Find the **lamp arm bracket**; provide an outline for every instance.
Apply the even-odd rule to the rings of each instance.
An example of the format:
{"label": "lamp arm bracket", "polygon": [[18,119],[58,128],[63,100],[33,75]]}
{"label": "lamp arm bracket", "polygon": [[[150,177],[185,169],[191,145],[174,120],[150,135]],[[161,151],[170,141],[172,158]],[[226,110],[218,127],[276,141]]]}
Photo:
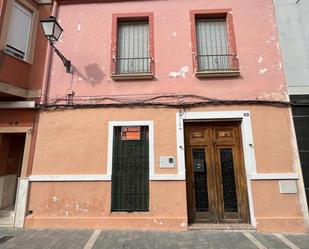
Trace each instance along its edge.
{"label": "lamp arm bracket", "polygon": [[63,63],[64,67],[65,66],[67,74],[68,73],[73,73],[73,68],[71,64],[71,61],[66,58],[52,43],[51,45],[54,49],[56,53],[59,57]]}

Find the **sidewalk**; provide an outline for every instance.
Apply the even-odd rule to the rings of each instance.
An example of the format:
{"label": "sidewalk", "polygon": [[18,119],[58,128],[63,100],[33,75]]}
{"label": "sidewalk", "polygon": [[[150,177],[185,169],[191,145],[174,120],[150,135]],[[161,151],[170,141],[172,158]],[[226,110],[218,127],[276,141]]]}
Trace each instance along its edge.
{"label": "sidewalk", "polygon": [[16,229],[0,228],[0,249],[73,249],[152,249],[156,248],[161,249],[200,249],[204,248],[219,249],[278,249],[309,249],[309,234],[283,234],[268,234],[252,232],[236,232],[214,231],[192,231],[179,233],[128,231],[72,230],[48,229],[39,230],[29,229]]}

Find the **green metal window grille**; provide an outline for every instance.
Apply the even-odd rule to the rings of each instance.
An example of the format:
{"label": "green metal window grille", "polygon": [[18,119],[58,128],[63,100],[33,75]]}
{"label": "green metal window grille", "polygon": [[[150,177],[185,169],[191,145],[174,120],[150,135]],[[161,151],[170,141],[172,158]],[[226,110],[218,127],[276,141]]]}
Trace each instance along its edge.
{"label": "green metal window grille", "polygon": [[125,211],[129,212],[138,211],[149,211],[149,134],[149,130],[148,126],[140,126],[140,140],[121,140],[121,127],[114,127],[113,150],[112,175],[112,211]]}

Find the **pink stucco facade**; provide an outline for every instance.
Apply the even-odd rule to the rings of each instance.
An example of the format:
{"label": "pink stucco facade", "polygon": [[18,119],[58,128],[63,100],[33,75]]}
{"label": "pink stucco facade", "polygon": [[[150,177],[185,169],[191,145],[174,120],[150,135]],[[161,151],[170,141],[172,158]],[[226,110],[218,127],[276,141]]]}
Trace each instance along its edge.
{"label": "pink stucco facade", "polygon": [[[46,106],[52,107],[41,111],[36,132],[36,142],[33,164],[29,166],[30,189],[27,208],[31,211],[25,219],[25,227],[82,227],[87,228],[169,230],[184,231],[188,229],[188,218],[185,170],[186,164],[182,157],[183,123],[187,120],[220,121],[238,120],[241,124],[242,147],[249,203],[249,224],[258,231],[283,232],[303,232],[307,230],[304,194],[289,106],[284,103],[288,101],[287,89],[285,81],[272,0],[251,0],[189,1],[181,0],[151,1],[96,1],[92,4],[85,1],[57,1],[57,19],[65,31],[56,46],[74,65],[74,74],[66,73],[62,63],[56,55],[52,55],[46,88],[47,98]],[[150,180],[149,212],[111,212],[111,192],[110,137],[112,122],[147,122],[153,125],[153,162]],[[190,12],[203,10],[216,12],[224,10],[232,15],[235,39],[240,68],[240,77],[196,78],[192,53],[192,24],[190,20]],[[128,14],[134,17],[134,13],[153,13],[153,43],[154,79],[146,80],[114,81],[111,76],[113,43],[115,39],[112,16],[116,14]],[[174,168],[164,169],[160,168],[160,156],[174,156],[177,162]],[[282,193],[279,186],[285,180],[293,181],[297,187],[296,193]],[[133,106],[136,101],[147,101],[147,107]],[[174,104],[171,108],[155,107],[153,104]],[[215,105],[205,102],[205,98],[219,100]],[[187,107],[186,103],[195,103],[202,101],[201,105]],[[66,106],[69,94],[71,96],[69,110]],[[59,106],[62,110],[53,110]]]}
{"label": "pink stucco facade", "polygon": [[[49,92],[50,100],[66,97],[66,91],[73,90],[76,98],[82,96],[133,95],[192,94],[200,95],[220,99],[264,99],[287,100],[286,87],[282,67],[280,50],[272,1],[221,1],[217,2],[193,1],[130,1],[107,3],[102,3],[67,5],[59,5],[58,18],[65,31],[57,46],[71,60],[75,68],[74,76],[66,74],[60,60],[55,57],[51,71],[51,84]],[[190,15],[190,10],[207,10],[230,9],[233,17],[237,50],[240,65],[241,77],[234,79],[209,79],[203,80],[197,79],[194,75],[192,59],[192,47]],[[114,82],[110,77],[111,57],[112,13],[138,13],[153,12],[154,16],[154,46],[155,80],[149,81]],[[173,77],[173,72],[180,72],[183,67],[188,67],[183,76]]]}

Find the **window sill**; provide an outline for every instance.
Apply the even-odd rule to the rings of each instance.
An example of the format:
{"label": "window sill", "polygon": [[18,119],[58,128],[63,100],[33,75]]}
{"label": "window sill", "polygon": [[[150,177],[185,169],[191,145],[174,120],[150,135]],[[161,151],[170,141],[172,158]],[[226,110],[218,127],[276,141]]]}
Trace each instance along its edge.
{"label": "window sill", "polygon": [[154,74],[152,73],[135,73],[137,74],[131,73],[133,74],[113,74],[112,73],[111,78],[116,81],[125,80],[149,80],[154,79]]}
{"label": "window sill", "polygon": [[240,76],[240,70],[229,70],[225,71],[199,71],[195,73],[195,76],[198,78],[206,78],[229,77],[236,77]]}

